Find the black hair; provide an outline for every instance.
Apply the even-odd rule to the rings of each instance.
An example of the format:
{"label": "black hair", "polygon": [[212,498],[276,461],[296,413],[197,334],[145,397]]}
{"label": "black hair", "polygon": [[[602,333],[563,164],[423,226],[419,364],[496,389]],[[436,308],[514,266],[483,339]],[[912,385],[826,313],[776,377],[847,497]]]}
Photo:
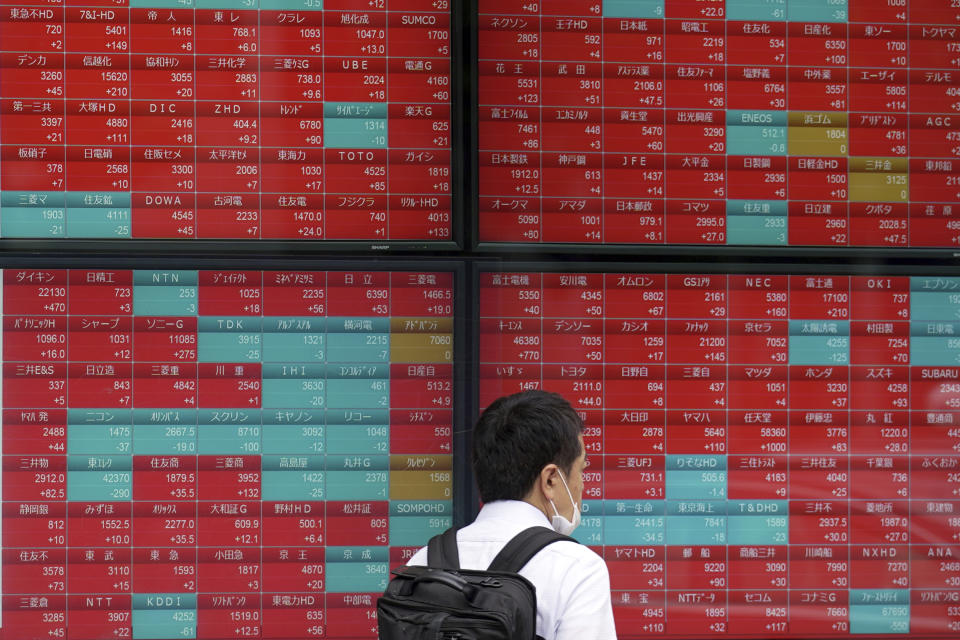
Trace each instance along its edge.
{"label": "black hair", "polygon": [[583,453],[579,438],[584,426],[581,418],[566,400],[558,394],[537,390],[530,390],[499,398],[484,411],[478,420],[473,430],[472,462],[481,500],[487,502],[505,499],[520,500],[530,491],[544,466],[555,462],[568,476],[574,462]]}

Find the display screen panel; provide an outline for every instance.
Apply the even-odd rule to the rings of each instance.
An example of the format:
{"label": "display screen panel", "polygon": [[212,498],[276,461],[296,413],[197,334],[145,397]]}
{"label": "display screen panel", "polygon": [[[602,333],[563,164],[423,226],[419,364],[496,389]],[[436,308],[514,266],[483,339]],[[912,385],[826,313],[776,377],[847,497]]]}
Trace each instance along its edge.
{"label": "display screen panel", "polygon": [[480,271],[478,331],[479,408],[502,395],[535,388],[562,393],[584,418],[588,466],[584,474],[583,522],[573,535],[603,556],[609,570],[619,638],[785,637],[956,637],[960,627],[960,363],[960,278],[939,276],[847,275],[820,273],[719,275],[715,273]]}
{"label": "display screen panel", "polygon": [[376,638],[375,600],[387,584],[389,567],[403,563],[431,535],[450,526],[452,517],[453,271],[156,270],[8,269],[3,271],[2,628],[4,638]]}
{"label": "display screen panel", "polygon": [[960,133],[957,42],[960,14],[950,0],[578,0],[536,1],[478,0],[478,238],[481,243],[628,244],[929,248],[960,247],[958,168]]}
{"label": "display screen panel", "polygon": [[7,238],[104,238],[407,241],[448,242],[454,239],[452,223],[451,64],[453,53],[450,0],[4,0],[0,24],[0,217],[0,236]]}

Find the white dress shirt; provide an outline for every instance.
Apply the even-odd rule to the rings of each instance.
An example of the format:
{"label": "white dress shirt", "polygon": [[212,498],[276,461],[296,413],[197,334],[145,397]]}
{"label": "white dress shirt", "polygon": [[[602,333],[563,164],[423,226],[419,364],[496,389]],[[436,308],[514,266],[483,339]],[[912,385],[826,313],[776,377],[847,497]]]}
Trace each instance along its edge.
{"label": "white dress shirt", "polygon": [[[519,572],[535,586],[537,599],[537,634],[548,640],[616,640],[616,635],[612,610],[608,568],[603,559],[586,546],[561,540],[547,546],[531,559]],[[457,535],[460,563],[462,569],[485,570],[504,545],[519,532],[532,526],[552,527],[541,510],[526,502],[504,500],[485,504],[473,523],[459,530]],[[409,560],[408,565],[427,565],[427,552],[424,546]]]}

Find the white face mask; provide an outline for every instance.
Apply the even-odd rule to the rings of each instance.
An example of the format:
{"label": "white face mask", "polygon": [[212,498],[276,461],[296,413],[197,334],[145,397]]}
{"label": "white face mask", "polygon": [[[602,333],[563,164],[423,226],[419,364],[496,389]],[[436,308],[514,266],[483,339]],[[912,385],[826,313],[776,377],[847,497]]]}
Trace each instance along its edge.
{"label": "white face mask", "polygon": [[581,521],[581,514],[580,509],[576,502],[573,500],[572,495],[562,472],[559,474],[573,506],[573,520],[572,522],[559,513],[555,504],[552,499],[550,502],[554,510],[555,514],[551,519],[551,523],[554,530],[563,535],[570,535],[579,525]]}

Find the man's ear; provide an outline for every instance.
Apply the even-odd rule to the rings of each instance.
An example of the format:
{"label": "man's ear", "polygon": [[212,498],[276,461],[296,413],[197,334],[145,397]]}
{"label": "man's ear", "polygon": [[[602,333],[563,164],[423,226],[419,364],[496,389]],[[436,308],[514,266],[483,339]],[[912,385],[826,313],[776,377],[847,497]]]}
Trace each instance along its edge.
{"label": "man's ear", "polygon": [[538,482],[541,492],[548,501],[556,498],[555,494],[559,481],[557,477],[558,466],[552,463],[545,466],[541,471],[538,478]]}

